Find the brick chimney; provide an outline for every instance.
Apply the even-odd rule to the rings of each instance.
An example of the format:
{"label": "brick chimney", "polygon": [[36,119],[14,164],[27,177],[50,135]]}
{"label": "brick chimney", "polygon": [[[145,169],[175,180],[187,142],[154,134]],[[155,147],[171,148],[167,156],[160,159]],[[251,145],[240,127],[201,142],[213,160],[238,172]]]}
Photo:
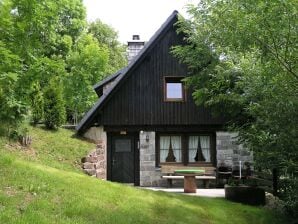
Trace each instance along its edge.
{"label": "brick chimney", "polygon": [[139,52],[144,46],[145,42],[140,40],[140,36],[138,35],[133,35],[131,41],[128,41],[128,62],[130,63],[133,59]]}

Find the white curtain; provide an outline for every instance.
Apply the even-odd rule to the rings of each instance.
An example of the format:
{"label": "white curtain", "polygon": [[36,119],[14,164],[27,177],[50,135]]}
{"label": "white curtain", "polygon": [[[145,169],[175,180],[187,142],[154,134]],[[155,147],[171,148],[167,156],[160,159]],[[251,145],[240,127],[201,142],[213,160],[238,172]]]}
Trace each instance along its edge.
{"label": "white curtain", "polygon": [[199,137],[200,137],[200,144],[203,156],[204,156],[205,160],[205,162],[209,162],[211,161],[210,152],[210,137],[208,136],[193,136],[189,136],[189,162],[196,162],[194,158],[195,158],[197,151],[198,145],[198,141]]}
{"label": "white curtain", "polygon": [[[169,152],[170,142],[171,141],[173,152],[176,159],[176,162],[182,162],[182,151],[181,140],[181,136],[160,136],[160,162],[165,162]],[[197,151],[199,138],[200,138],[200,142],[202,153],[204,157],[206,162],[211,162],[210,145],[210,136],[189,136],[189,144],[188,142],[189,150],[189,162],[196,162],[195,158]]]}
{"label": "white curtain", "polygon": [[176,162],[181,162],[182,160],[182,155],[181,150],[182,152],[181,145],[181,136],[171,136],[171,141],[174,155],[176,159]]}
{"label": "white curtain", "polygon": [[196,162],[195,159],[196,154],[197,150],[198,142],[198,136],[189,136],[189,162]]}
{"label": "white curtain", "polygon": [[161,136],[160,139],[160,162],[165,162],[166,160],[167,155],[168,155],[170,143],[170,136]]}
{"label": "white curtain", "polygon": [[200,136],[200,140],[202,152],[204,156],[204,157],[206,160],[206,162],[210,162],[211,161],[210,152],[210,137],[208,136]]}

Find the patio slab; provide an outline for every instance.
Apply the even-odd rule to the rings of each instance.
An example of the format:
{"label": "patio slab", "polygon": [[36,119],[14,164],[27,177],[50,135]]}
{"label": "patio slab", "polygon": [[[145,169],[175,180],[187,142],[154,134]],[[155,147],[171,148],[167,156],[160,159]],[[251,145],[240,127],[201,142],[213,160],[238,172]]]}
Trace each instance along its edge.
{"label": "patio slab", "polygon": [[171,188],[153,187],[139,187],[142,189],[146,189],[156,191],[161,191],[173,193],[177,193],[187,195],[193,196],[210,197],[217,197],[221,198],[225,197],[225,193],[223,188],[221,189],[198,189],[197,188],[196,193],[184,193],[184,189],[182,188]]}

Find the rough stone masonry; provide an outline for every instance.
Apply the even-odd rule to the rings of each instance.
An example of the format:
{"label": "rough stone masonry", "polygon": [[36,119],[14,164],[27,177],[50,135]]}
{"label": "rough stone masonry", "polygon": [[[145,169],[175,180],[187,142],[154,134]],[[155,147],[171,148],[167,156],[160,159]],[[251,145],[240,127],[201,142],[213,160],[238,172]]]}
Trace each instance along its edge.
{"label": "rough stone masonry", "polygon": [[106,179],[106,166],[105,149],[104,142],[102,141],[98,141],[100,142],[96,145],[96,149],[90,152],[87,156],[82,158],[82,167],[85,173],[91,176],[101,179]]}

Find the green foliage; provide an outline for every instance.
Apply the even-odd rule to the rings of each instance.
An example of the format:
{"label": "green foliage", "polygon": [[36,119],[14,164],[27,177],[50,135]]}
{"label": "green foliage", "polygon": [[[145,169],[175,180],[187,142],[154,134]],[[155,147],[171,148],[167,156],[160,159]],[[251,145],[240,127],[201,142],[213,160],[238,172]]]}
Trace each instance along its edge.
{"label": "green foliage", "polygon": [[65,55],[65,48],[63,44],[67,35],[75,41],[85,27],[85,9],[81,0],[76,0],[72,1],[68,0],[57,1],[53,0],[44,1],[32,0],[6,0],[2,3],[5,6],[2,12],[5,17],[1,19],[10,25],[1,27],[3,34],[3,39],[7,40],[11,37],[13,41],[10,43],[10,47],[23,59],[26,64],[30,64],[38,56]]}
{"label": "green foliage", "polygon": [[48,129],[56,129],[62,125],[65,121],[66,119],[65,102],[63,98],[63,91],[60,83],[54,79],[52,80],[51,80],[48,87],[46,87],[44,94],[44,116],[45,124]]}
{"label": "green foliage", "polygon": [[107,70],[107,74],[110,74],[115,72],[125,66],[126,66],[127,62],[126,53],[126,48],[124,45],[120,44],[118,40],[117,41],[118,36],[117,32],[107,25],[103,23],[98,19],[96,21],[92,22],[88,25],[88,33],[92,34],[98,41],[100,44],[107,47],[109,54],[109,58]]}
{"label": "green foliage", "polygon": [[5,47],[4,43],[0,41],[0,56],[1,60],[0,65],[0,117],[1,126],[0,127],[0,134],[9,136],[16,130],[18,125],[24,120],[26,113],[27,106],[20,100],[15,91],[17,82],[19,77],[18,74],[20,68],[20,64],[18,56],[13,54],[12,52]]}
{"label": "green foliage", "polygon": [[100,46],[98,42],[92,35],[88,34],[83,34],[80,38],[75,45],[75,50],[70,53],[66,60],[68,73],[64,80],[65,92],[65,97],[67,104],[67,109],[73,117],[82,116],[94,103],[97,97],[92,87],[95,83],[102,79],[107,74],[106,69],[109,55],[106,46]]}
{"label": "green foliage", "polygon": [[285,205],[287,209],[291,214],[291,216],[295,217],[297,220],[298,216],[298,212],[297,214],[298,208],[298,179],[296,178],[286,178],[280,180],[279,187],[281,194],[286,203]]}
{"label": "green foliage", "polygon": [[33,84],[31,94],[31,99],[32,117],[33,123],[36,124],[42,120],[43,119],[44,109],[44,101],[43,94],[41,90],[39,82],[35,82],[37,83]]}
{"label": "green foliage", "polygon": [[[232,1],[206,0],[200,2],[198,6],[190,7],[191,20],[180,20],[180,32],[186,33],[186,46],[177,46],[173,51],[175,55],[179,57],[181,61],[188,65],[190,72],[193,76],[186,80],[194,89],[193,95],[197,104],[211,108],[215,114],[224,114],[229,121],[229,129],[239,132],[240,142],[253,151],[256,168],[267,169],[279,168],[280,175],[291,179],[297,178],[298,170],[298,131],[297,127],[298,119],[298,93],[297,52],[297,5],[294,0],[286,1],[248,1],[238,0]],[[280,196],[287,200],[287,192]]]}
{"label": "green foliage", "polygon": [[[45,102],[44,96],[48,90],[48,87],[53,85],[50,80],[57,80],[56,82],[58,83],[66,77],[65,65],[64,61],[60,58],[54,57],[50,58],[46,57],[42,57],[37,59],[30,67],[23,78],[23,82],[18,82],[21,86],[19,91],[24,96],[24,100],[28,101],[31,107],[32,117],[33,123],[37,123],[42,120],[44,114],[46,114],[46,118],[47,126],[52,128],[56,128],[62,124],[60,123],[66,119],[59,118],[60,116],[60,112],[56,112],[59,114],[51,114],[50,110],[55,110],[56,106],[61,109],[64,108],[64,99],[60,99],[63,95],[62,89],[58,86],[58,97],[59,101],[63,100],[63,107],[59,102],[51,109],[49,109],[51,103],[45,109]],[[46,103],[49,103],[48,99]],[[66,115],[61,115],[63,117]],[[53,124],[49,124],[53,122]]]}
{"label": "green foliage", "polygon": [[55,57],[51,58],[45,57],[40,57],[42,58],[37,58],[34,63],[32,63],[26,74],[27,75],[23,77],[24,79],[21,85],[25,86],[29,88],[37,82],[39,82],[40,88],[42,89],[46,87],[49,83],[50,80],[54,78],[58,78],[62,80],[66,75],[65,66],[65,62],[61,58]]}
{"label": "green foliage", "polygon": [[[59,1],[53,0],[42,1],[36,0],[1,0],[0,5],[0,69],[1,79],[10,84],[8,93],[1,85],[1,100],[6,103],[1,104],[2,121],[11,124],[16,121],[12,126],[22,120],[16,118],[24,115],[25,105],[29,105],[28,111],[32,112],[33,122],[41,121],[43,104],[42,95],[52,79],[57,79],[64,82],[63,96],[67,107],[68,117],[75,116],[77,121],[91,106],[97,98],[92,86],[107,75],[117,70],[126,63],[124,54],[125,50],[117,40],[117,33],[110,27],[98,21],[87,26],[85,9],[82,0],[63,0]],[[37,82],[41,87],[35,87]],[[11,77],[6,80],[6,76]]]}

